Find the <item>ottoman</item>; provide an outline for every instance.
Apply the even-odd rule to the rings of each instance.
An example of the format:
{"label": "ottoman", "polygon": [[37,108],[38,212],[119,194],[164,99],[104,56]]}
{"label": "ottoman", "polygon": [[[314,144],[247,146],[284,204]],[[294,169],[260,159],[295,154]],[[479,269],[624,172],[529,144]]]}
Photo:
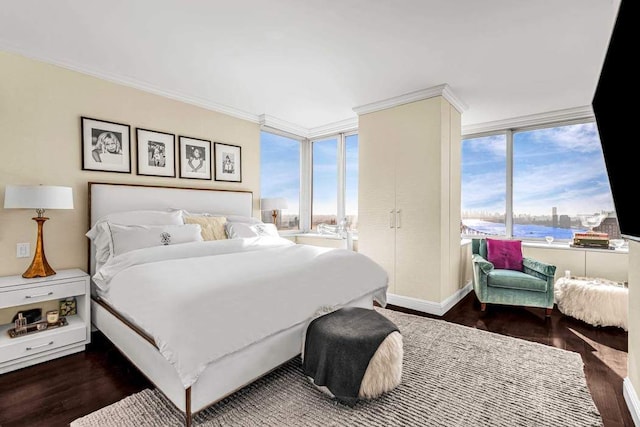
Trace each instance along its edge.
{"label": "ottoman", "polygon": [[358,400],[375,398],[396,387],[401,382],[403,353],[402,337],[396,325],[384,316],[372,309],[345,307],[321,316],[311,321],[306,330],[302,355],[304,373],[316,387],[340,403],[353,407]]}
{"label": "ottoman", "polygon": [[563,278],[557,280],[554,286],[554,296],[559,310],[564,314],[578,319],[595,326],[615,326],[627,330],[628,316],[628,284],[600,278],[577,277]]}

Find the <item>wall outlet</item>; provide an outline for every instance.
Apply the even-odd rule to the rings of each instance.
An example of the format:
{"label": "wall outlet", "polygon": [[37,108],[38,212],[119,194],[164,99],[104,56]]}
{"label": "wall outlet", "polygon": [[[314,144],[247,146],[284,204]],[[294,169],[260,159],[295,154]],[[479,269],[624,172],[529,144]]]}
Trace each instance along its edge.
{"label": "wall outlet", "polygon": [[17,258],[28,258],[30,255],[30,243],[18,243],[17,246],[16,254]]}

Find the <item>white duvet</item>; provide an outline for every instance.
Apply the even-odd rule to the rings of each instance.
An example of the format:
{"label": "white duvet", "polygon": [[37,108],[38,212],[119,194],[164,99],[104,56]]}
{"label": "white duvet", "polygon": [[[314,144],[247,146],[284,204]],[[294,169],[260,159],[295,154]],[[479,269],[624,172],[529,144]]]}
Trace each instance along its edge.
{"label": "white duvet", "polygon": [[321,308],[342,306],[367,294],[372,294],[382,306],[386,305],[387,274],[380,266],[364,255],[350,251],[295,244],[283,238],[264,237],[198,242],[134,250],[110,259],[93,277],[99,295],[114,308],[153,337],[162,354],[176,369],[185,388],[191,386],[208,364],[279,332],[307,321]]}

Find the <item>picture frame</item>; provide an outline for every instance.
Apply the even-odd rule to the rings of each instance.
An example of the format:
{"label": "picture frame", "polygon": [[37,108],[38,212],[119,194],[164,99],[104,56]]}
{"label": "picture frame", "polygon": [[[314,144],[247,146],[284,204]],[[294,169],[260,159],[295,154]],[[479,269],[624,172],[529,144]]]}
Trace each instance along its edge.
{"label": "picture frame", "polygon": [[81,123],[82,170],[88,170],[110,172],[131,173],[131,157],[130,126],[126,124],[103,120],[82,116]]}
{"label": "picture frame", "polygon": [[212,162],[211,141],[202,139],[183,136],[179,136],[179,142],[180,178],[212,180]]}
{"label": "picture frame", "polygon": [[215,181],[242,182],[241,165],[241,146],[215,142],[214,145],[215,171]]}
{"label": "picture frame", "polygon": [[140,128],[136,128],[137,150],[137,175],[168,177],[176,177],[175,162],[175,135],[170,133]]}

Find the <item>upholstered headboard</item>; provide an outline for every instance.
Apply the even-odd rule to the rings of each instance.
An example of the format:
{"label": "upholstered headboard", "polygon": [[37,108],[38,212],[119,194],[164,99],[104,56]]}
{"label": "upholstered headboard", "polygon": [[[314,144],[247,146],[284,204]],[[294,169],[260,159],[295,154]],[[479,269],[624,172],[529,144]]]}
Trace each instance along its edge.
{"label": "upholstered headboard", "polygon": [[[239,191],[193,188],[105,183],[89,182],[89,228],[93,226],[98,219],[108,214],[133,210],[153,210],[184,209],[191,212],[206,212],[227,215],[233,215],[252,216],[253,196],[252,191]],[[89,244],[89,271],[92,276],[95,272],[95,261],[94,246]]]}

